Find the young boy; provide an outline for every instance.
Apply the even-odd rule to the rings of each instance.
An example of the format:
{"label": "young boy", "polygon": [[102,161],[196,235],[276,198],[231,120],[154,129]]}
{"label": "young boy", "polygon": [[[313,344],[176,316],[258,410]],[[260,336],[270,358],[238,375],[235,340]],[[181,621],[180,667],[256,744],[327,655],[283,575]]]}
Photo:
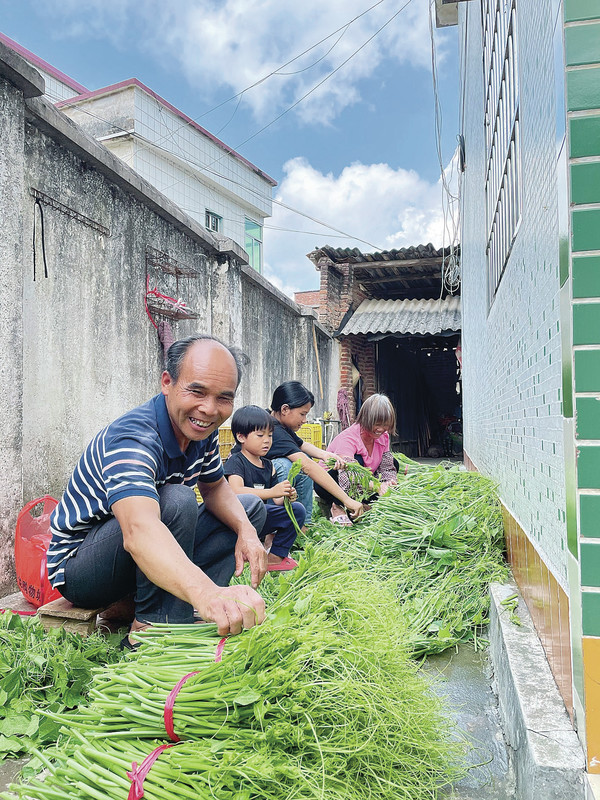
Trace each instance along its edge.
{"label": "young boy", "polygon": [[[236,494],[255,494],[263,500],[266,506],[267,518],[260,536],[261,540],[272,541],[268,557],[268,571],[289,570],[297,566],[297,562],[288,555],[296,537],[296,532],[292,522],[283,505],[284,496],[295,501],[296,493],[288,479],[277,484],[277,475],[272,462],[265,457],[272,444],[273,418],[263,409],[254,405],[248,405],[235,412],[232,418],[231,430],[241,450],[236,447],[224,464],[225,475]],[[304,506],[298,502],[292,502],[292,509],[299,527],[303,525],[306,514]]]}

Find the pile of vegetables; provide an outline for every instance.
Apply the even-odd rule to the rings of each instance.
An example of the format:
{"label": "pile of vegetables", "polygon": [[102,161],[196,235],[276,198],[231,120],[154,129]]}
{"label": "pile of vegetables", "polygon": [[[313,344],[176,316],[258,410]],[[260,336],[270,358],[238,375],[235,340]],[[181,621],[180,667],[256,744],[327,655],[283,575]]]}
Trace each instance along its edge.
{"label": "pile of vegetables", "polygon": [[144,634],[142,647],[121,662],[95,671],[89,705],[72,714],[52,715],[64,727],[60,750],[40,756],[50,771],[46,778],[10,788],[18,797],[45,800],[80,798],[127,798],[131,787],[132,761],[139,765],[156,747],[171,743],[165,729],[164,705],[174,685],[192,670],[173,702],[173,730],[181,742],[161,751],[142,786],[147,800],[191,798],[229,800],[384,800],[422,800],[435,797],[437,789],[455,781],[462,773],[463,746],[454,735],[441,703],[406,649],[401,610],[389,587],[361,570],[351,569],[335,555],[308,547],[300,566],[292,572],[267,576],[266,587],[272,598],[266,623],[225,641],[221,663],[214,660],[219,639],[214,626],[154,626]]}
{"label": "pile of vegetables", "polygon": [[0,758],[13,757],[29,752],[32,747],[56,741],[59,726],[51,719],[40,713],[45,709],[58,712],[79,706],[87,697],[93,667],[118,660],[117,649],[98,633],[86,638],[56,628],[46,632],[37,618],[9,613],[0,614]]}
{"label": "pile of vegetables", "polygon": [[503,553],[503,531],[501,510],[493,481],[479,474],[440,464],[434,468],[421,465],[404,457],[397,485],[375,503],[367,514],[351,528],[343,528],[319,518],[300,541],[300,546],[310,543],[328,551],[342,552],[349,566],[363,568],[380,579],[389,581],[401,603],[413,654],[420,656],[440,652],[465,640],[477,643],[478,631],[488,620],[489,601],[488,588],[490,582],[506,580],[508,574]]}

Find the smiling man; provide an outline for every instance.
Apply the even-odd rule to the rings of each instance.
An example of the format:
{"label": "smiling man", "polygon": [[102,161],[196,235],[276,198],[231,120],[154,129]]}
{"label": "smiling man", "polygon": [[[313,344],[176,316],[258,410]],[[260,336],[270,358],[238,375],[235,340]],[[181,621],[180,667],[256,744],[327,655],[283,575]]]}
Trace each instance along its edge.
{"label": "smiling man", "polygon": [[[201,334],[174,343],[168,351],[166,368],[162,375],[160,394],[111,423],[94,437],[79,461],[51,521],[53,535],[48,554],[49,581],[73,604],[86,607],[106,606],[134,592],[135,617],[131,633],[155,622],[192,623],[195,609],[204,620],[217,622],[220,634],[236,633],[264,620],[264,603],[256,590],[267,569],[266,553],[258,538],[266,517],[263,503],[255,495],[236,495],[225,480],[218,447],[218,427],[231,415],[235,393],[241,377],[241,362],[238,353],[213,337]],[[227,586],[234,572],[239,576],[246,560],[250,563],[253,587]],[[197,484],[205,502],[199,506],[192,488]]]}

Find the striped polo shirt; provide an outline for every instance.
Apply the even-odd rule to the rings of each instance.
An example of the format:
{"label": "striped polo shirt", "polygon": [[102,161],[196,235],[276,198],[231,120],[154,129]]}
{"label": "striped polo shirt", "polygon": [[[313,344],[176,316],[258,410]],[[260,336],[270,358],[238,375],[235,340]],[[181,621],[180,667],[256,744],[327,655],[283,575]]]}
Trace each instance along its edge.
{"label": "striped polo shirt", "polygon": [[115,502],[126,497],[139,496],[150,497],[159,500],[158,488],[167,483],[182,484],[193,487],[199,482],[215,482],[223,477],[223,469],[218,446],[218,432],[214,431],[205,441],[191,441],[184,453],[180,450],[168,413],[164,396],[160,394],[122,416],[99,432],[90,443],[81,457],[70,479],[66,490],[51,517],[52,536],[47,558],[49,580],[56,588],[64,584],[64,570],[67,559],[73,556],[91,528],[113,517],[110,509]]}

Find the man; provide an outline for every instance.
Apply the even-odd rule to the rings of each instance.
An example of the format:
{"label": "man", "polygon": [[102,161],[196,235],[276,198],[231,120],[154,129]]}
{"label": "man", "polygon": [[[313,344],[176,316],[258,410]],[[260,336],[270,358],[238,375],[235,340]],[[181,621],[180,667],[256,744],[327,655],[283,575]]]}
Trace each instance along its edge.
{"label": "man", "polygon": [[[160,394],[111,423],[94,438],[82,456],[51,519],[52,539],[47,557],[50,582],[73,604],[85,607],[106,606],[135,591],[135,618],[130,633],[156,622],[192,623],[195,609],[203,620],[216,622],[221,635],[237,633],[265,620],[264,602],[256,590],[267,569],[266,553],[258,538],[266,517],[263,503],[254,495],[235,495],[225,480],[218,448],[218,428],[232,413],[235,392],[241,379],[240,356],[214,337],[200,334],[174,343],[168,351],[166,368],[162,375]],[[241,574],[246,560],[251,566],[252,587],[228,585],[233,573]],[[192,487],[197,484],[205,502],[199,507]],[[132,646],[127,636],[122,645]]]}

